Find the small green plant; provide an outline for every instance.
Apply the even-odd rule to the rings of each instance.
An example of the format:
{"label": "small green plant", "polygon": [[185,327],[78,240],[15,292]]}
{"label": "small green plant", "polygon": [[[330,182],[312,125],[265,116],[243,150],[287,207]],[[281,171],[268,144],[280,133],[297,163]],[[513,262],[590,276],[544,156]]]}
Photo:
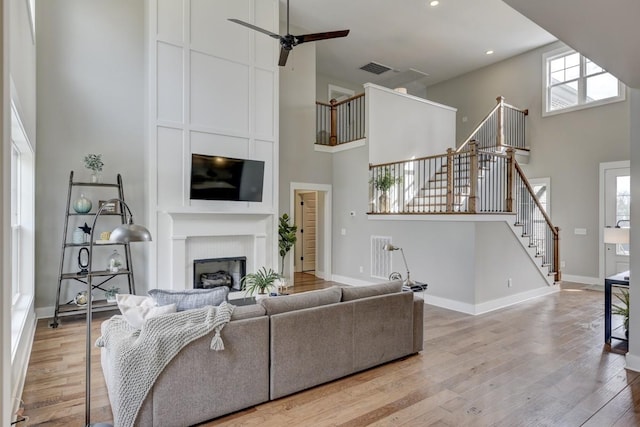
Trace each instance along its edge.
{"label": "small green plant", "polygon": [[296,225],[291,225],[289,222],[290,218],[285,212],[279,219],[279,254],[281,258],[281,264],[280,275],[284,275],[284,266],[285,258],[287,254],[295,244],[297,239],[296,235],[297,227]]}
{"label": "small green plant", "polygon": [[251,273],[244,276],[241,280],[241,286],[249,295],[260,294],[265,294],[269,288],[273,287],[275,280],[279,278],[278,274],[269,267],[268,271],[265,267],[261,267],[256,273]]}
{"label": "small green plant", "polygon": [[616,298],[620,301],[620,304],[612,304],[612,314],[622,316],[624,321],[624,325],[625,331],[629,331],[629,314],[630,304],[629,291],[625,289],[622,289],[620,294],[615,294]]}
{"label": "small green plant", "polygon": [[373,184],[375,189],[386,193],[392,186],[396,184],[401,182],[401,177],[393,175],[388,167],[386,167],[379,173],[371,178],[370,182]]}
{"label": "small green plant", "polygon": [[84,157],[84,163],[86,168],[94,172],[94,173],[101,172],[104,165],[101,158],[102,154],[89,154]]}

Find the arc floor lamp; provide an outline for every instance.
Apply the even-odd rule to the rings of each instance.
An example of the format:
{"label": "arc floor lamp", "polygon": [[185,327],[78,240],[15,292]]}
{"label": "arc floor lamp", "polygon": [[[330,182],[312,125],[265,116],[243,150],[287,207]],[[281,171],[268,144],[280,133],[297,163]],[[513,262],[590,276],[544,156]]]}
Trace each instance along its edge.
{"label": "arc floor lamp", "polygon": [[90,239],[88,261],[87,286],[86,339],[86,378],[85,413],[85,426],[107,427],[111,424],[103,423],[90,424],[91,377],[91,356],[92,344],[91,335],[92,313],[92,291],[93,289],[92,280],[95,273],[92,266],[94,242],[94,235],[97,221],[107,206],[113,206],[112,204],[119,203],[125,215],[125,224],[121,224],[112,231],[110,235],[109,241],[113,243],[147,242],[152,240],[150,232],[143,226],[134,224],[133,220],[133,216],[129,207],[123,200],[116,198],[107,201],[99,208],[94,218],[90,234]]}

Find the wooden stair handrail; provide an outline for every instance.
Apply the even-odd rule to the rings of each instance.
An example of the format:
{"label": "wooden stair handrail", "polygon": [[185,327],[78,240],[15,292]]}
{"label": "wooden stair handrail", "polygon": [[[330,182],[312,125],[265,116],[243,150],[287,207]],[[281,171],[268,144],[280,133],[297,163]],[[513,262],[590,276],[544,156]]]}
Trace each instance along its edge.
{"label": "wooden stair handrail", "polygon": [[332,102],[327,103],[320,101],[316,101],[316,105],[327,106],[325,107],[330,107],[333,105],[337,106],[348,103],[349,102],[359,98],[365,96],[365,93],[361,93],[341,101],[335,101],[334,105],[330,103]]}
{"label": "wooden stair handrail", "polygon": [[533,199],[536,205],[541,212],[545,221],[554,234],[554,236],[558,235],[559,231],[557,229],[552,223],[550,218],[544,209],[535,195],[535,193],[519,165],[517,161],[516,162],[514,158],[514,161],[515,168],[519,175],[528,191],[533,197]]}

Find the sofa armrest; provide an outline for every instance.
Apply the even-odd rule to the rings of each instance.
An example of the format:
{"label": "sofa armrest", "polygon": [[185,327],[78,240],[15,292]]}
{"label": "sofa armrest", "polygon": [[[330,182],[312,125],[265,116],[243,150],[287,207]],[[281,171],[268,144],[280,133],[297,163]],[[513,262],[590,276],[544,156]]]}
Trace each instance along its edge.
{"label": "sofa armrest", "polygon": [[423,350],[424,331],[424,299],[420,296],[415,293],[413,295],[413,349],[416,353]]}

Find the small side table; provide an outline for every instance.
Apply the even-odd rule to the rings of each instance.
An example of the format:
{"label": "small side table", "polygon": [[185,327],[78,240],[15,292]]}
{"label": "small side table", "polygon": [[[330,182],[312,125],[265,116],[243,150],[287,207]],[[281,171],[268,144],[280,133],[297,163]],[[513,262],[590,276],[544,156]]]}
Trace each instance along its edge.
{"label": "small side table", "polygon": [[605,338],[605,344],[611,345],[611,340],[614,339],[626,342],[628,342],[627,337],[612,336],[612,324],[611,320],[612,312],[612,287],[629,287],[629,271],[625,271],[605,278],[605,283],[604,320],[605,324],[604,328]]}

